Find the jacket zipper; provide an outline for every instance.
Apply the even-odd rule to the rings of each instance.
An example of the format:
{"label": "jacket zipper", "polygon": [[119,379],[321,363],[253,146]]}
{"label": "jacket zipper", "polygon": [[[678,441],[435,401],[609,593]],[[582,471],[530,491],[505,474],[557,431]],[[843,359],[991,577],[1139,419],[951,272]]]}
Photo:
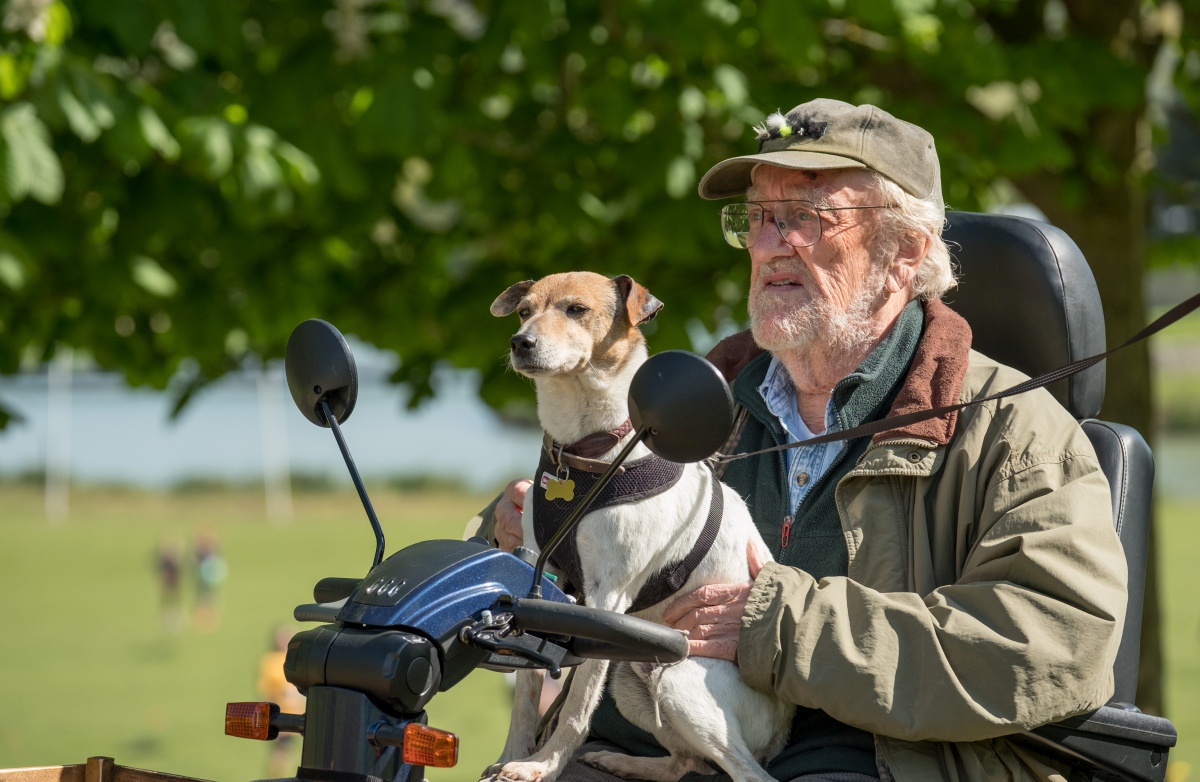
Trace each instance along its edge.
{"label": "jacket zipper", "polygon": [[786,549],[788,545],[790,536],[790,531],[793,521],[793,516],[787,516],[784,520],[781,532],[781,548]]}

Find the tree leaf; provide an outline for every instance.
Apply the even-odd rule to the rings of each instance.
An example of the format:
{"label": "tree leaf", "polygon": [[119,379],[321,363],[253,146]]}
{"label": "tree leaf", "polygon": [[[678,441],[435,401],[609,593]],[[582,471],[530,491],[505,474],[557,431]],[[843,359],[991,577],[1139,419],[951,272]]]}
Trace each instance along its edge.
{"label": "tree leaf", "polygon": [[234,153],[231,127],[223,120],[210,116],[188,118],[180,127],[182,134],[190,140],[198,154],[208,178],[216,180],[228,173],[233,163]]}
{"label": "tree leaf", "polygon": [[60,81],[58,87],[58,95],[59,105],[67,119],[70,126],[77,136],[86,143],[94,141],[101,134],[101,127],[91,113],[79,100],[67,86],[65,81]]}
{"label": "tree leaf", "polygon": [[171,297],[178,291],[178,284],[173,276],[168,272],[155,260],[146,256],[135,256],[132,260],[132,276],[134,281],[145,290],[159,297]]}
{"label": "tree leaf", "polygon": [[148,105],[143,105],[138,108],[137,116],[142,135],[146,142],[166,160],[173,161],[179,157],[180,151],[180,145],[163,122],[156,111]]}
{"label": "tree leaf", "polygon": [[666,189],[671,198],[680,199],[690,194],[696,182],[696,173],[693,161],[688,156],[677,156],[671,162],[667,169],[666,178]]}
{"label": "tree leaf", "polygon": [[11,106],[0,113],[0,136],[4,143],[4,186],[13,201],[19,201],[28,196],[49,205],[57,203],[62,196],[64,185],[63,169],[58,157],[51,147],[49,131],[39,118],[33,106],[25,101]]}
{"label": "tree leaf", "polygon": [[26,276],[24,268],[16,256],[6,249],[0,249],[0,281],[13,291],[19,292],[25,286]]}

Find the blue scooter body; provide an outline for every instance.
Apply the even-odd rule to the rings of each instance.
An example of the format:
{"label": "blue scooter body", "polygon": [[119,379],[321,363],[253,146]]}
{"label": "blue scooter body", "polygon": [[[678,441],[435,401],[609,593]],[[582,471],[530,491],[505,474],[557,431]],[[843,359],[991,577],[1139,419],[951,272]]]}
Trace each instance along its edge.
{"label": "blue scooter body", "polygon": [[[467,619],[478,619],[483,611],[494,609],[501,596],[521,597],[527,594],[533,582],[533,567],[512,554],[470,541],[433,540],[415,543],[395,553],[371,571],[347,601],[337,617],[339,622],[412,631],[436,640],[443,638]],[[542,599],[565,603],[574,603],[551,580],[542,576]]]}

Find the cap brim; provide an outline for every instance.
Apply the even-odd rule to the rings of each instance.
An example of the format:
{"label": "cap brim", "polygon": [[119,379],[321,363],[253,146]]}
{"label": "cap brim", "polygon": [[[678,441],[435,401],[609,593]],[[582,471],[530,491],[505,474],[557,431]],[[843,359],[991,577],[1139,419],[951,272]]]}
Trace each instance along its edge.
{"label": "cap brim", "polygon": [[847,168],[868,168],[863,162],[848,157],[803,150],[781,150],[731,158],[714,165],[701,179],[698,188],[701,197],[708,200],[715,200],[743,195],[752,182],[751,175],[755,166],[761,164],[800,170],[817,170]]}

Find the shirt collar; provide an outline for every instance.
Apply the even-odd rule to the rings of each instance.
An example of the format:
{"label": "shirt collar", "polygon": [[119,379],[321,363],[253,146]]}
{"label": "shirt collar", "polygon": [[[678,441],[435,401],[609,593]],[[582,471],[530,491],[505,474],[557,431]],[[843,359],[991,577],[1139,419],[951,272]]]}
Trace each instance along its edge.
{"label": "shirt collar", "polygon": [[[777,357],[772,356],[765,377],[757,389],[769,412],[783,423],[786,431],[797,440],[802,440],[815,435],[803,421],[798,412],[795,387],[789,373]],[[830,399],[825,411],[825,430],[835,430],[839,428],[835,410]]]}

